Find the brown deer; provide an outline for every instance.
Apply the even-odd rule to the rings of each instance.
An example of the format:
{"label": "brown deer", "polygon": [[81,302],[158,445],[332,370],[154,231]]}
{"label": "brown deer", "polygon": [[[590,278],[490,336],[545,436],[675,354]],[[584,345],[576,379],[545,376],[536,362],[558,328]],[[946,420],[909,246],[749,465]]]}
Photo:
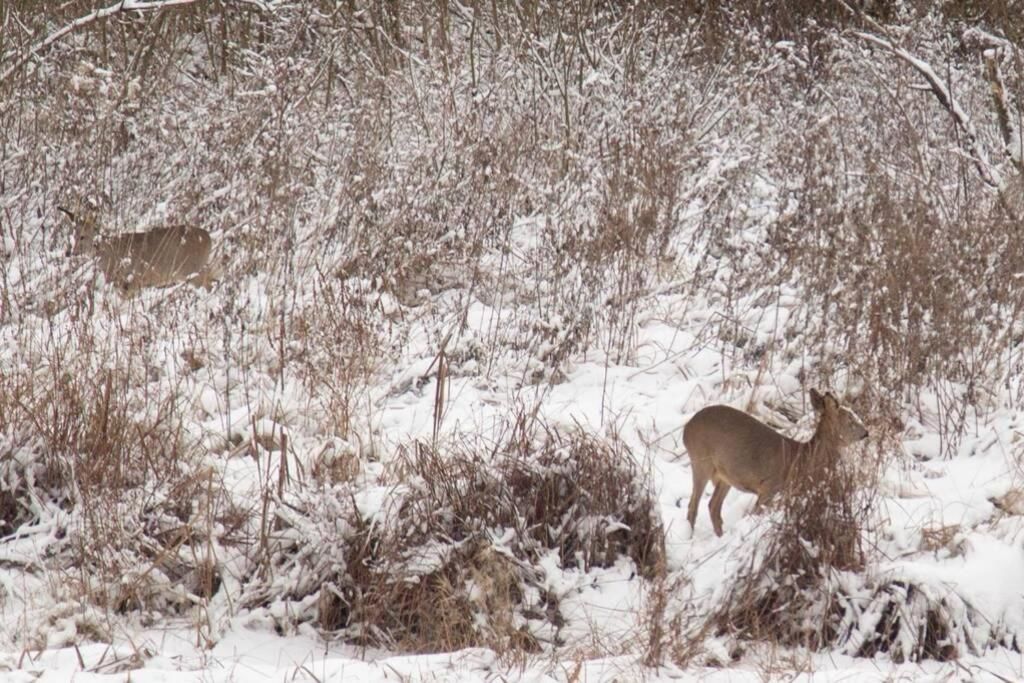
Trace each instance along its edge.
{"label": "brown deer", "polygon": [[177,226],[155,228],[145,232],[130,233],[98,239],[97,216],[92,209],[79,217],[67,209],[57,207],[71,218],[75,225],[75,239],[71,254],[92,256],[108,282],[116,286],[128,296],[145,287],[163,287],[186,281],[204,285],[208,283],[209,273],[207,269],[212,243],[210,234],[201,228]]}
{"label": "brown deer", "polygon": [[812,406],[820,415],[816,431],[809,441],[803,442],[786,437],[743,411],[724,405],[707,406],[694,415],[684,428],[683,440],[691,461],[693,488],[688,508],[688,520],[692,530],[695,524],[699,501],[709,480],[715,483],[709,506],[710,514],[715,533],[720,537],[723,532],[721,510],[724,499],[731,487],[758,495],[755,511],[783,489],[795,461],[819,453],[826,457],[834,457],[843,447],[867,437],[868,433],[858,417],[829,393],[823,395],[811,388],[810,395]]}

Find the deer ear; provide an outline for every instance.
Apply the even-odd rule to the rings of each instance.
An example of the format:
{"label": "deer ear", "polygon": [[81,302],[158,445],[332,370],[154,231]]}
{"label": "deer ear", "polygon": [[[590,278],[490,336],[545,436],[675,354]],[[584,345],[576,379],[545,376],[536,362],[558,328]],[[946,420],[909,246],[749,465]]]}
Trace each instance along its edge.
{"label": "deer ear", "polygon": [[811,388],[809,392],[812,406],[814,410],[819,411],[823,410],[825,405],[825,399],[815,388]]}

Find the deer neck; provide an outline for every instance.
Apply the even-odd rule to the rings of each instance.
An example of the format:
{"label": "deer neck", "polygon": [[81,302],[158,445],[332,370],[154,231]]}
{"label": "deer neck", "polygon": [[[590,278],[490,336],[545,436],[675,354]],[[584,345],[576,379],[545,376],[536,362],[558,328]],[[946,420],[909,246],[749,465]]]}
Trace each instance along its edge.
{"label": "deer neck", "polygon": [[801,448],[802,454],[812,455],[819,453],[835,453],[839,446],[839,426],[836,419],[827,415],[822,415],[814,434],[808,441],[803,443]]}

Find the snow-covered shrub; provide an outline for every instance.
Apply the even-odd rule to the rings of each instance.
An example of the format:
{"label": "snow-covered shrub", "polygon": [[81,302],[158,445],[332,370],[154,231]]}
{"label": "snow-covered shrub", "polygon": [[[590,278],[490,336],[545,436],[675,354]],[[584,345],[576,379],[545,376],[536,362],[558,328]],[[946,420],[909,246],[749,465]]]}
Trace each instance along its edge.
{"label": "snow-covered shrub", "polygon": [[941,583],[931,584],[918,579],[881,577],[860,590],[842,595],[843,617],[835,642],[841,651],[854,656],[869,657],[886,652],[892,660],[898,662],[931,659],[945,661],[965,655],[982,655],[987,648],[998,646],[1020,651],[1019,637],[1006,629],[1001,624],[992,622],[972,604]]}
{"label": "snow-covered shrub", "polygon": [[992,619],[944,581],[919,572],[879,571],[867,553],[872,531],[872,512],[877,493],[875,461],[861,457],[859,466],[819,454],[799,461],[777,510],[757,544],[735,543],[739,558],[729,587],[712,600],[711,618],[702,627],[692,628],[680,647],[692,657],[711,636],[758,641],[817,650],[836,650],[859,658],[884,653],[897,662],[927,659],[947,660],[970,654],[979,656],[992,647],[1020,648],[1019,636],[1011,624]]}
{"label": "snow-covered shrub", "polygon": [[622,556],[631,557],[639,573],[650,576],[659,569],[664,537],[646,481],[623,445],[580,434],[548,433],[538,442],[518,430],[497,445],[466,441],[443,451],[416,442],[402,452],[391,469],[391,486],[376,488],[337,485],[318,491],[300,491],[278,514],[284,525],[261,575],[246,588],[246,605],[267,605],[275,615],[297,621],[317,621],[321,628],[340,632],[345,638],[416,651],[437,651],[482,644],[500,650],[537,650],[544,643],[557,643],[560,624],[559,597],[547,588],[545,565],[551,561],[563,567],[609,566]]}
{"label": "snow-covered shrub", "polygon": [[56,458],[49,456],[40,438],[24,430],[19,434],[11,424],[5,432],[0,432],[0,535],[15,534],[25,524],[48,521],[54,509],[66,505],[69,492],[66,485],[65,472]]}

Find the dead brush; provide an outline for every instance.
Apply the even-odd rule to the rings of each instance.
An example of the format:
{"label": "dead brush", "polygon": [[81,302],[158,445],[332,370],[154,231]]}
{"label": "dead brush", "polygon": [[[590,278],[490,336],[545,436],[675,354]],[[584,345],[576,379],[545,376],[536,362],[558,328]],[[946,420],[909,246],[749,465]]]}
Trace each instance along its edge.
{"label": "dead brush", "polygon": [[293,359],[313,395],[322,396],[323,407],[337,436],[348,441],[354,438],[354,417],[368,402],[369,384],[378,365],[388,352],[387,331],[378,319],[379,295],[362,292],[339,279],[321,274],[312,283],[314,295],[311,302],[296,311],[290,322],[293,336],[303,341],[303,353]]}
{"label": "dead brush", "polygon": [[210,551],[220,516],[207,519],[197,509],[210,496],[209,473],[191,463],[189,453],[177,452],[179,460],[162,473],[149,472],[140,476],[140,482],[134,491],[100,487],[91,482],[83,490],[76,527],[71,530],[71,563],[65,569],[68,585],[77,586],[83,598],[94,604],[119,612],[156,610],[173,612],[184,610],[213,596],[221,586],[220,569]]}
{"label": "dead brush", "polygon": [[[248,591],[247,604],[259,604],[283,593],[304,606],[316,593],[316,612],[296,610],[298,619],[316,618],[321,627],[356,642],[415,652],[449,651],[470,646],[486,646],[506,655],[538,652],[546,643],[557,644],[563,621],[559,608],[560,596],[547,590],[541,559],[555,555],[562,567],[607,567],[624,557],[632,558],[638,572],[651,577],[662,565],[664,537],[646,481],[621,442],[600,440],[586,434],[546,431],[540,439],[530,438],[521,421],[497,444],[464,441],[442,451],[419,442],[404,448],[390,466],[386,477],[395,486],[390,504],[367,520],[354,500],[358,492],[343,484],[302,498],[303,505],[290,504],[282,513],[289,521],[272,560],[271,583],[255,582]],[[304,552],[303,548],[341,545],[330,559]],[[306,579],[283,590],[281,582],[301,565]],[[319,517],[329,510],[344,517],[342,524]]]}
{"label": "dead brush", "polygon": [[703,637],[707,635],[707,625],[701,632],[701,637],[686,633],[686,628],[691,624],[691,617],[683,611],[670,609],[673,598],[681,593],[686,583],[686,577],[680,574],[670,574],[662,565],[651,580],[646,592],[641,632],[646,638],[644,645],[644,665],[657,668],[667,661],[683,664],[693,661],[701,652]]}
{"label": "dead brush", "polygon": [[[502,652],[540,649],[536,631],[557,630],[562,624],[557,597],[543,589],[543,576],[536,563],[543,555],[555,551],[564,567],[610,566],[620,556],[631,556],[642,574],[653,572],[661,553],[661,530],[654,516],[652,499],[640,487],[627,453],[586,436],[549,434],[550,441],[534,454],[532,442],[520,433],[489,458],[481,456],[478,449],[467,443],[445,454],[417,443],[400,456],[393,476],[411,487],[399,511],[397,527],[377,540],[360,545],[377,548],[376,569],[351,620],[377,625],[399,648],[417,651],[484,645]],[[408,579],[425,567],[429,569],[414,583]]]}
{"label": "dead brush", "polygon": [[860,657],[874,657],[883,652],[895,662],[930,660],[947,661],[966,655],[982,655],[987,649],[999,647],[1020,653],[1021,643],[1012,626],[1002,622],[994,622],[968,601],[946,586],[938,587],[919,580],[894,574],[885,577],[872,587],[867,597],[863,593],[855,600],[848,600],[837,647],[848,655]]}
{"label": "dead brush", "polygon": [[[857,158],[865,160],[852,183],[847,169],[851,161],[837,143],[847,122],[824,128],[803,120],[794,124],[807,132],[786,139],[793,157],[801,160],[801,187],[789,197],[797,208],[773,225],[769,233],[770,263],[783,264],[775,276],[782,282],[789,280],[806,292],[806,310],[787,333],[804,336],[809,347],[821,350],[822,367],[844,367],[870,385],[883,413],[900,414],[908,400],[925,388],[942,393],[939,427],[944,457],[955,453],[981,389],[1003,374],[1002,364],[1020,364],[1015,339],[1024,311],[1024,288],[1018,274],[1024,267],[1024,245],[1018,237],[1019,224],[985,196],[964,154],[923,156],[919,173],[927,182],[905,183],[891,169],[904,163],[893,150],[936,147],[936,130],[906,124],[905,102],[863,95],[872,88],[850,92],[835,84],[836,97],[852,98],[842,112],[870,109],[876,113],[856,128]],[[953,396],[941,389],[948,381],[965,388]],[[941,188],[962,184],[964,190],[948,197]],[[928,107],[913,116],[929,117]]]}
{"label": "dead brush", "polygon": [[[0,433],[0,535],[16,534],[23,525],[41,521],[48,513],[48,506],[65,504],[68,491],[65,471],[58,459],[50,456],[38,435],[22,426],[21,428],[10,427]],[[9,424],[4,420],[3,411],[0,411],[0,424]]]}

